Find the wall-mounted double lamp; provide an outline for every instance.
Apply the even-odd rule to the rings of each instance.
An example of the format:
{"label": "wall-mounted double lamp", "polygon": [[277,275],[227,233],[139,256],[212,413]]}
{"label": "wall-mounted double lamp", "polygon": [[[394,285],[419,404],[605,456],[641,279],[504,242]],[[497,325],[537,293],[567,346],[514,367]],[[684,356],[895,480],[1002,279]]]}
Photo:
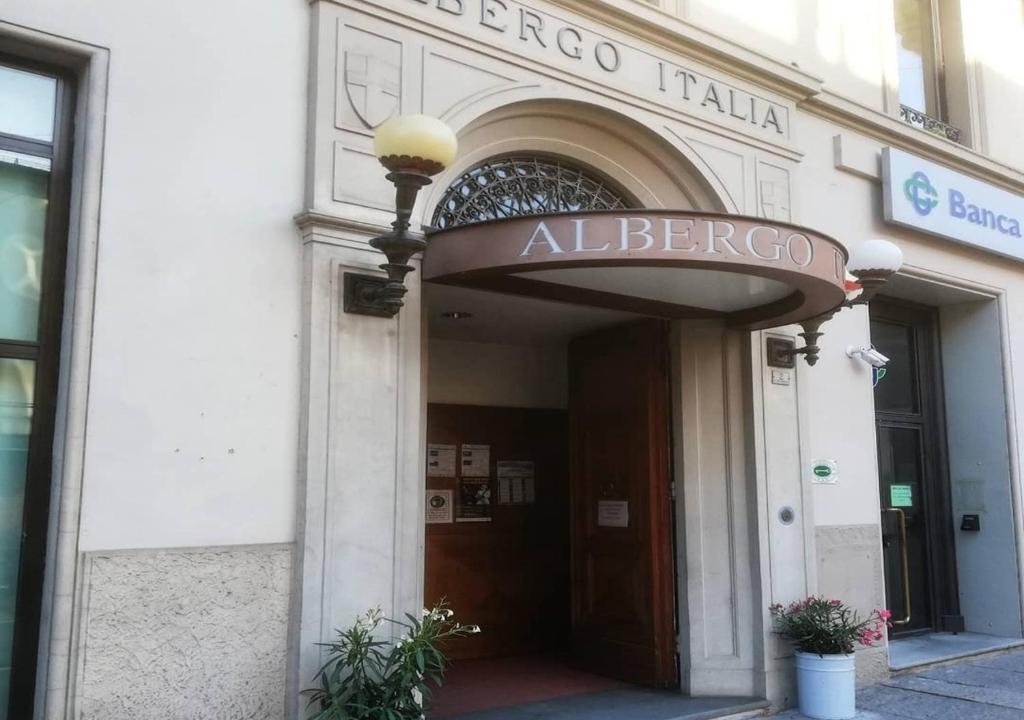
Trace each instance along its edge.
{"label": "wall-mounted double lamp", "polygon": [[394,117],[378,127],[374,139],[374,151],[377,158],[388,171],[386,178],[396,186],[396,219],[392,224],[392,231],[371,240],[369,244],[386,256],[387,262],[379,266],[388,277],[346,273],[344,307],[346,312],[385,317],[394,317],[401,309],[407,289],[404,284],[405,276],[414,269],[409,263],[412,256],[426,248],[426,242],[422,237],[409,233],[410,219],[417,195],[421,188],[431,183],[431,178],[449,166],[457,154],[457,137],[450,127],[436,118],[418,114]]}
{"label": "wall-mounted double lamp", "polygon": [[769,363],[773,364],[771,354],[775,354],[777,359],[782,359],[791,367],[794,355],[802,354],[809,366],[816,364],[820,351],[818,341],[822,335],[820,327],[842,309],[867,304],[902,266],[903,262],[902,250],[892,242],[882,239],[870,239],[851,249],[846,267],[847,271],[856,278],[860,291],[832,310],[800,323],[804,331],[798,334],[804,339],[804,347],[797,349],[791,346],[769,346]]}

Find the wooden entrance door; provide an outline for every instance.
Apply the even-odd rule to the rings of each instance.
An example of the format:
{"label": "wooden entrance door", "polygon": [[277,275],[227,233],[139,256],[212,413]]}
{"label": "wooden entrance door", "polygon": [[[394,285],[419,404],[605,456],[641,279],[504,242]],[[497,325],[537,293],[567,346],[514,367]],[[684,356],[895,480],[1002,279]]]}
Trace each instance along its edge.
{"label": "wooden entrance door", "polygon": [[913,304],[876,299],[871,305],[871,342],[890,360],[875,388],[875,401],[884,563],[887,605],[893,612],[894,634],[937,630],[952,631],[963,629],[959,611],[949,483],[945,456],[943,406],[941,390],[936,315],[933,309]]}
{"label": "wooden entrance door", "polygon": [[579,663],[591,671],[654,687],[672,687],[678,684],[675,637],[674,582],[671,541],[670,440],[667,322],[644,321],[573,340],[570,346],[570,403],[572,558],[572,650]]}

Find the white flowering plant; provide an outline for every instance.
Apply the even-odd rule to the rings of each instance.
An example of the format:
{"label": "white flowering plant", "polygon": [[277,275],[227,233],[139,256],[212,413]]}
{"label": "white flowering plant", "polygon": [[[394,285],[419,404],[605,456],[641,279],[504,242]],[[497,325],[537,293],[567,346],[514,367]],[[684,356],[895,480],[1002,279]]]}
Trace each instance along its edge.
{"label": "white flowering plant", "polygon": [[[309,720],[421,720],[431,693],[429,685],[440,686],[448,662],[439,645],[445,641],[481,632],[479,626],[455,623],[453,611],[443,602],[431,609],[424,609],[420,618],[406,614],[407,622],[386,618],[378,607],[359,617],[351,628],[337,631],[337,640],[321,644],[329,657],[313,679],[320,686],[304,691],[310,698],[309,705],[313,710]],[[394,642],[381,637],[384,626],[399,631],[400,635]]]}

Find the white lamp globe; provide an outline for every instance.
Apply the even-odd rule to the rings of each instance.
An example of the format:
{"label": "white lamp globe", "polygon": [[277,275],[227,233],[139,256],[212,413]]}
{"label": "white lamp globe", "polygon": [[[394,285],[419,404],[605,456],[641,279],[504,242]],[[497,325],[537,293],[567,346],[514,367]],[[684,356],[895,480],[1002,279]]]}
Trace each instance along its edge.
{"label": "white lamp globe", "polygon": [[855,275],[868,271],[880,271],[890,273],[896,273],[903,265],[903,254],[900,248],[892,242],[882,239],[871,239],[861,243],[850,250],[847,265],[847,270]]}
{"label": "white lamp globe", "polygon": [[454,132],[447,124],[436,118],[421,114],[411,114],[392,117],[377,128],[374,138],[374,152],[378,159],[390,169],[394,169],[400,158],[419,159],[423,161],[426,167],[418,168],[434,170],[428,174],[434,174],[447,167],[454,161],[458,148],[457,138]]}

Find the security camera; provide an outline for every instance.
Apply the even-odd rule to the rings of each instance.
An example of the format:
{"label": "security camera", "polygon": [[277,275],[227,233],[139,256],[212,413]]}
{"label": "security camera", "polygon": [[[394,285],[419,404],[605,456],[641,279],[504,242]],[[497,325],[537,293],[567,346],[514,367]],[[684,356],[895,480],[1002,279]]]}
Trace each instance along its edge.
{"label": "security camera", "polygon": [[890,359],[875,349],[873,345],[863,346],[865,347],[848,346],[846,353],[849,358],[856,358],[861,360],[876,368],[882,368],[888,363]]}

